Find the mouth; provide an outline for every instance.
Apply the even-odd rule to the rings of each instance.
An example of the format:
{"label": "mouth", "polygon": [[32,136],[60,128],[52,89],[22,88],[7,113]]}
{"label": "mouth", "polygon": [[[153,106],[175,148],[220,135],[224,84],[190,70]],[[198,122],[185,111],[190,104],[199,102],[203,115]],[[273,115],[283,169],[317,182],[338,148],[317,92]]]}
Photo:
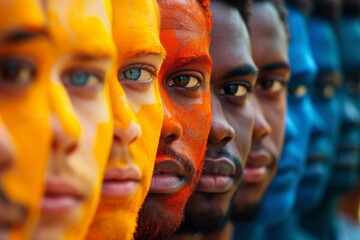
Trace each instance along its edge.
{"label": "mouth", "polygon": [[22,224],[26,219],[27,215],[27,211],[25,207],[19,204],[11,202],[7,197],[1,188],[0,189],[0,228],[5,228]]}
{"label": "mouth", "polygon": [[230,190],[234,184],[234,176],[236,175],[237,169],[236,165],[229,159],[225,157],[221,157],[216,159],[206,158],[204,164],[204,168],[199,182],[197,186],[197,191],[201,192],[212,193],[222,193],[226,192]]}
{"label": "mouth", "polygon": [[43,214],[66,214],[75,209],[79,207],[84,200],[85,196],[80,190],[68,181],[65,181],[61,179],[47,179],[45,186],[45,193],[41,205],[41,210]]}
{"label": "mouth", "polygon": [[359,168],[358,167],[359,163],[358,160],[360,153],[360,147],[356,145],[343,145],[338,148],[338,153],[336,163],[336,167],[347,169]]}
{"label": "mouth", "polygon": [[115,167],[111,169],[106,169],[102,186],[102,196],[115,197],[127,197],[132,195],[136,190],[141,180],[141,172],[139,168],[135,166],[130,165],[125,167]]}
{"label": "mouth", "polygon": [[178,161],[171,159],[167,159],[155,164],[151,183],[149,193],[164,194],[172,194],[177,192],[181,190],[187,183],[186,179],[188,174],[185,170],[184,166]]}
{"label": "mouth", "polygon": [[243,180],[244,183],[258,183],[263,182],[266,178],[268,174],[268,169],[269,167],[273,162],[274,161],[270,153],[266,152],[268,151],[260,150],[262,151],[252,151],[248,156],[246,164],[244,171]]}
{"label": "mouth", "polygon": [[308,158],[308,161],[306,161],[310,164],[312,164],[326,162],[326,156],[322,154],[310,154]]}

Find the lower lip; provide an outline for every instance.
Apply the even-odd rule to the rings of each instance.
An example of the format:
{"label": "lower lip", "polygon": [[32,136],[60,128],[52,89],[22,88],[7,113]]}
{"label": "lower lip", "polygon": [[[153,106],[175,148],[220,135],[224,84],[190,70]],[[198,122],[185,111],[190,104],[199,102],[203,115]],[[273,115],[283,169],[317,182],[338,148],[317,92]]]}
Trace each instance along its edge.
{"label": "lower lip", "polygon": [[49,197],[45,196],[42,202],[41,209],[42,213],[53,214],[63,214],[79,206],[80,206],[80,201],[78,198],[71,196],[63,196]]}
{"label": "lower lip", "polygon": [[177,192],[182,188],[184,187],[185,183],[185,181],[179,177],[175,175],[169,174],[162,174],[158,175],[153,175],[150,187],[149,193],[154,193],[169,194]]}
{"label": "lower lip", "polygon": [[102,196],[117,197],[127,197],[133,194],[136,190],[138,186],[139,182],[137,181],[130,180],[127,180],[123,181],[104,181],[102,187]]}
{"label": "lower lip", "polygon": [[230,176],[210,175],[202,175],[199,182],[197,186],[197,191],[211,193],[221,193],[229,191],[233,185],[234,181],[233,180]]}
{"label": "lower lip", "polygon": [[266,167],[260,167],[256,168],[245,168],[243,174],[243,182],[246,183],[258,183],[264,181],[264,180],[266,176]]}

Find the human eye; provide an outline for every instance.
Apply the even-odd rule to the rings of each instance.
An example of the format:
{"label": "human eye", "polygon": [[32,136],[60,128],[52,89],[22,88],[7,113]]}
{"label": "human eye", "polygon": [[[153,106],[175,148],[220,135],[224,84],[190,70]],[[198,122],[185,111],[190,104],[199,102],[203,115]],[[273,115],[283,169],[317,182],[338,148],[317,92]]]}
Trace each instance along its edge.
{"label": "human eye", "polygon": [[185,90],[196,90],[201,86],[202,82],[202,75],[199,73],[193,72],[190,72],[186,73],[182,73],[176,74],[169,78],[168,85],[169,87],[173,87]]}
{"label": "human eye", "polygon": [[303,85],[299,85],[295,86],[289,86],[288,91],[289,95],[296,96],[294,97],[300,98],[304,96],[308,93],[308,89],[307,86]]}
{"label": "human eye", "polygon": [[220,91],[220,95],[228,97],[233,97],[240,98],[244,97],[249,93],[252,91],[251,86],[245,83],[230,83],[221,87]]}
{"label": "human eye", "polygon": [[327,85],[319,86],[317,89],[317,90],[321,97],[323,97],[325,99],[330,99],[334,97],[337,92],[338,88],[333,84],[325,84]]}
{"label": "human eye", "polygon": [[27,86],[34,80],[35,76],[35,68],[34,64],[28,61],[18,58],[6,58],[0,60],[0,86],[8,88],[17,87],[23,87]]}
{"label": "human eye", "polygon": [[103,74],[100,73],[96,71],[92,71],[83,69],[72,69],[74,70],[69,70],[64,73],[62,77],[62,80],[64,85],[68,90],[86,94],[89,93],[89,94],[97,92],[103,86],[104,78]]}
{"label": "human eye", "polygon": [[128,85],[133,88],[138,89],[142,89],[148,86],[153,82],[157,75],[156,69],[153,67],[149,65],[145,64],[134,64],[129,66],[128,66],[119,70],[118,73],[118,79],[121,84]]}
{"label": "human eye", "polygon": [[285,80],[280,76],[271,76],[273,77],[259,78],[256,85],[256,89],[266,94],[276,94],[281,92],[285,89],[286,85]]}

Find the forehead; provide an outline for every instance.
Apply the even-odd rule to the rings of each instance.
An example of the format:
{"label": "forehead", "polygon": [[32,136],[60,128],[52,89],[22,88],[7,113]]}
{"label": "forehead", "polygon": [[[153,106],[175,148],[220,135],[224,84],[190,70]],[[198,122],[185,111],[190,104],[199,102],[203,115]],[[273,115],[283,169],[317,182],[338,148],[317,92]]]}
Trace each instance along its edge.
{"label": "forehead", "polygon": [[111,8],[109,3],[105,0],[47,0],[47,14],[49,22],[50,31],[61,50],[69,50],[84,55],[92,55],[95,53],[98,55],[111,55],[114,48],[111,33]]}
{"label": "forehead", "polygon": [[33,30],[39,30],[45,28],[45,19],[44,14],[40,0],[2,0],[0,3],[0,38],[10,32],[16,31]]}
{"label": "forehead", "polygon": [[218,66],[224,64],[216,64],[219,63],[228,63],[227,65],[231,66],[232,65],[237,66],[240,64],[248,64],[252,63],[252,60],[250,52],[250,42],[248,32],[245,25],[243,20],[237,10],[222,4],[214,3],[211,8],[213,13],[213,29],[211,35],[211,45],[210,50],[212,58],[214,63],[213,67],[215,68]]}
{"label": "forehead", "polygon": [[[281,62],[287,61],[288,57],[287,51],[288,47],[286,31],[284,26],[273,4],[269,2],[259,3],[253,4],[250,8],[249,29],[252,48],[253,56],[256,63],[259,67],[263,64],[266,64],[266,60],[276,61]],[[264,54],[265,51],[268,54]]]}
{"label": "forehead", "polygon": [[152,0],[132,1],[134,0],[124,0],[120,1],[113,1],[113,11],[114,15],[113,28],[113,37],[118,48],[118,52],[121,59],[122,55],[127,58],[142,56],[150,54],[164,54],[164,50],[162,48],[159,37],[160,20],[156,2]]}

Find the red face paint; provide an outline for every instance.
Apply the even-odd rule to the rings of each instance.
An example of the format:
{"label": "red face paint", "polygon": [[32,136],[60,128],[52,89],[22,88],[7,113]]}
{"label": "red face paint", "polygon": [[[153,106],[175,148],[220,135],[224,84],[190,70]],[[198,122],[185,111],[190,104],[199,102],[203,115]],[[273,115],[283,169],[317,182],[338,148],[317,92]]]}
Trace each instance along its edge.
{"label": "red face paint", "polygon": [[[136,238],[141,239],[151,236],[159,239],[172,234],[180,223],[182,217],[185,204],[191,194],[201,172],[206,145],[211,123],[211,108],[209,86],[211,63],[209,51],[209,22],[204,12],[204,8],[196,1],[179,2],[175,1],[158,1],[161,12],[161,31],[160,35],[161,41],[166,51],[167,55],[159,74],[159,82],[164,111],[164,118],[157,156],[155,164],[154,173],[149,193],[140,214]],[[162,220],[157,219],[161,214]]]}

